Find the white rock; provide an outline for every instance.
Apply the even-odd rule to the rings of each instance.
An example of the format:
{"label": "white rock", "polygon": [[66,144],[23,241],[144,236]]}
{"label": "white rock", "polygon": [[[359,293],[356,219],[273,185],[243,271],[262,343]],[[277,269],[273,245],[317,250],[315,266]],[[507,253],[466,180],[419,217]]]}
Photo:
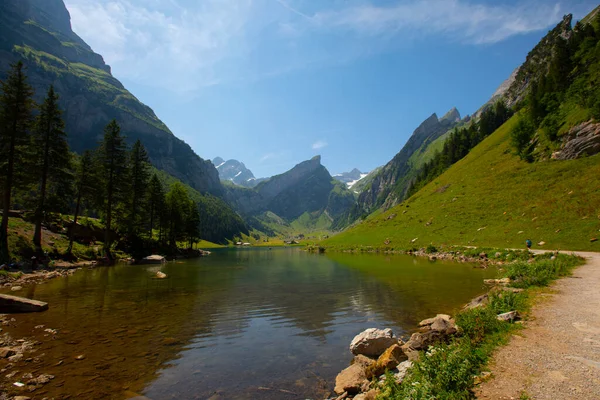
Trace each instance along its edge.
{"label": "white rock", "polygon": [[361,354],[372,357],[377,357],[383,353],[387,349],[391,346],[400,343],[398,339],[389,328],[385,329],[370,328],[355,336],[350,345],[350,351],[356,355]]}

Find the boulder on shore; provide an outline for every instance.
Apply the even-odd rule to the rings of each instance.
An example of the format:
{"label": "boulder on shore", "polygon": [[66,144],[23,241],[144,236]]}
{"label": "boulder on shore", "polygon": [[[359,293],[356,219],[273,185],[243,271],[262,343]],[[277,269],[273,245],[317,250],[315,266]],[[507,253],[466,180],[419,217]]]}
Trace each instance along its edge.
{"label": "boulder on shore", "polygon": [[377,377],[385,373],[385,371],[395,369],[402,361],[407,358],[399,344],[394,344],[385,351],[377,360],[377,361],[366,369],[366,374],[369,379],[375,376]]}
{"label": "boulder on shore", "polygon": [[454,321],[450,316],[443,314],[439,314],[435,317],[424,320],[419,324],[421,327],[421,332],[414,333],[409,340],[401,348],[411,361],[418,359],[418,351],[427,350],[432,345],[448,341],[451,335],[455,334],[458,330],[458,329]]}
{"label": "boulder on shore", "polygon": [[466,310],[482,307],[488,304],[489,300],[489,296],[488,294],[484,294],[474,298],[467,304],[462,308]]}
{"label": "boulder on shore", "polygon": [[345,391],[349,394],[354,394],[359,393],[364,383],[368,381],[365,373],[364,366],[358,363],[355,363],[338,374],[336,378],[336,382],[334,390],[337,394],[343,394]]}
{"label": "boulder on shore", "polygon": [[509,312],[508,312],[497,315],[497,319],[501,321],[512,322],[519,319],[519,313],[516,311],[511,311]]}
{"label": "boulder on shore", "polygon": [[360,354],[372,357],[378,357],[385,352],[385,350],[392,346],[392,345],[402,343],[393,333],[390,328],[384,329],[370,328],[355,336],[350,345],[350,350],[355,356]]}
{"label": "boulder on shore", "polygon": [[43,302],[22,297],[0,294],[0,313],[10,313],[33,312],[37,312],[44,311],[48,309],[48,303]]}

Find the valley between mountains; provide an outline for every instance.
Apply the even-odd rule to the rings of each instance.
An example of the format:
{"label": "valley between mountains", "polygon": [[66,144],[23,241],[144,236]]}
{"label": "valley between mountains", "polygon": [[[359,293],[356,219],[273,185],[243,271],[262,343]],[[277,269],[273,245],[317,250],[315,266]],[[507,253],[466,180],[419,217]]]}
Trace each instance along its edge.
{"label": "valley between mountains", "polygon": [[[304,2],[276,1],[276,9],[228,26],[229,16],[265,5],[261,2],[227,3],[228,13],[190,17],[185,0],[144,2],[142,13],[136,0],[85,2],[54,0],[4,0],[0,2],[0,319],[0,400],[53,399],[166,399],[170,398],[245,399],[397,399],[594,398],[600,395],[597,271],[600,248],[600,5],[579,20],[555,7],[550,28],[487,100],[464,113],[460,92],[453,102],[421,114],[422,122],[396,128],[407,140],[367,171],[360,166],[379,133],[376,120],[360,138],[344,136],[344,143],[316,139],[306,154],[270,176],[255,175],[260,157],[248,151],[248,160],[231,158],[235,139],[205,160],[202,140],[186,143],[174,125],[165,123],[114,75],[111,65],[75,32],[72,23],[81,4],[106,12],[107,22],[128,15],[118,28],[127,37],[143,19],[171,27],[163,35],[180,32],[173,16],[180,11],[186,22],[215,27],[208,35],[194,37],[194,45],[210,51],[235,42],[235,52],[207,56],[206,64],[246,60],[249,79],[229,81],[227,91],[260,87],[261,79],[281,82],[294,73],[301,87],[321,71],[329,81],[344,81],[316,60],[302,60],[302,68],[276,68],[278,57],[298,58],[305,40],[318,48],[316,59],[334,54],[359,64],[361,85],[386,93],[378,107],[392,109],[405,93],[388,92],[370,58],[406,50],[381,32],[408,19],[418,27],[418,13],[405,17],[402,7],[419,6],[427,22],[439,25],[422,33],[451,36],[453,42],[492,47],[512,36],[530,39],[546,18],[523,19],[495,30],[492,41],[472,19],[479,16],[492,25],[505,18],[503,5],[479,3],[460,29],[436,18],[423,2],[381,7],[370,2],[344,11],[303,12]],[[327,147],[355,146],[345,157],[355,163],[345,172],[328,168]],[[357,46],[379,37],[378,44],[356,58],[336,53],[340,38]],[[346,104],[342,92],[326,111],[306,100],[303,118],[337,112]],[[207,110],[195,110],[191,118],[204,118],[224,105],[217,78],[201,91],[220,94]],[[288,51],[259,52],[272,41],[254,39],[274,28]],[[286,114],[254,115],[260,107],[244,98],[248,121],[285,118]],[[268,139],[255,132],[251,141],[265,146],[263,161],[292,153],[267,153]],[[197,131],[197,138],[212,139],[233,127],[223,118],[223,132]],[[277,132],[294,147],[301,132]],[[200,95],[191,89],[166,110]],[[241,40],[237,35],[257,20],[263,22]],[[272,101],[295,96],[275,87]],[[151,43],[149,30],[134,35],[139,43]],[[467,3],[455,0],[449,20]],[[203,13],[220,2],[198,2]],[[257,65],[265,69],[255,76],[250,73]],[[532,13],[526,6],[508,10]],[[256,99],[269,97],[256,88]]]}

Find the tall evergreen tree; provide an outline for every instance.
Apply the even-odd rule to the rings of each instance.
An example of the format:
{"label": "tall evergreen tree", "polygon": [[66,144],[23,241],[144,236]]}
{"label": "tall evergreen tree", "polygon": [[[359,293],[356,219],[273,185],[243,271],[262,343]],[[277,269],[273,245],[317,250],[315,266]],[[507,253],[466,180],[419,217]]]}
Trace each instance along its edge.
{"label": "tall evergreen tree", "polygon": [[142,212],[145,208],[145,198],[144,194],[148,186],[149,176],[149,169],[150,165],[147,153],[141,142],[137,139],[130,153],[129,165],[130,167],[130,177],[129,214],[127,220],[129,233],[134,236],[138,235],[141,229],[142,221]]}
{"label": "tall evergreen tree", "polygon": [[66,138],[65,126],[58,103],[58,96],[55,92],[53,86],[50,86],[46,97],[40,108],[40,112],[36,119],[35,128],[32,135],[31,168],[31,174],[37,177],[38,190],[34,218],[34,230],[33,243],[37,251],[41,251],[41,227],[45,213],[51,209],[47,201],[50,193],[56,201],[58,196],[65,200],[69,193],[65,189],[70,187],[71,177],[71,156]]}
{"label": "tall evergreen tree", "polygon": [[[164,213],[165,201],[165,193],[163,187],[156,174],[153,175],[149,182],[148,199],[147,199],[149,218],[149,235],[152,240],[153,238],[153,230],[158,223],[161,227],[161,217]],[[159,240],[161,240],[161,235],[159,230]]]}
{"label": "tall evergreen tree", "polygon": [[23,149],[27,145],[30,128],[33,120],[32,111],[34,107],[33,94],[33,89],[27,82],[23,63],[19,62],[12,65],[6,81],[0,81],[0,175],[3,211],[0,232],[0,263],[8,262],[10,258],[8,246],[8,215],[11,203],[11,195],[14,188],[15,166],[22,163],[24,154]]}
{"label": "tall evergreen tree", "polygon": [[77,164],[75,174],[75,181],[76,197],[73,223],[70,230],[69,243],[66,254],[71,255],[74,238],[75,227],[81,210],[82,201],[87,200],[91,202],[96,198],[98,182],[98,178],[96,174],[96,170],[93,161],[93,156],[91,151],[87,150],[82,155]]}
{"label": "tall evergreen tree", "polygon": [[186,217],[185,224],[185,229],[188,243],[190,249],[192,248],[194,243],[200,239],[200,215],[199,211],[198,204],[191,199],[189,203],[188,214]]}
{"label": "tall evergreen tree", "polygon": [[109,261],[113,261],[113,257],[110,250],[112,237],[111,233],[113,216],[116,204],[122,204],[126,193],[127,183],[127,151],[124,137],[120,134],[120,127],[116,121],[117,120],[113,120],[105,127],[103,140],[98,151],[98,155],[101,171],[101,176],[104,201],[105,232],[104,245],[104,252]]}
{"label": "tall evergreen tree", "polygon": [[185,234],[186,228],[185,223],[188,213],[190,200],[184,186],[179,182],[174,182],[166,196],[166,205],[168,216],[168,242],[171,247],[176,247],[177,241],[186,240]]}

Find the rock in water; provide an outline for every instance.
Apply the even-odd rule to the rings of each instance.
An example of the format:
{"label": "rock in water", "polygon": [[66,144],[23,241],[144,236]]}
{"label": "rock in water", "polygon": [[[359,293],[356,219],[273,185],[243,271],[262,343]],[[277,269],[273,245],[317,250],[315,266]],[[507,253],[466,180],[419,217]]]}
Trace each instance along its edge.
{"label": "rock in water", "polygon": [[350,351],[356,355],[360,354],[373,357],[378,357],[387,349],[393,345],[399,343],[399,339],[394,335],[391,329],[384,329],[370,328],[355,336],[350,345]]}
{"label": "rock in water", "polygon": [[160,271],[157,271],[156,276],[156,278],[163,279],[167,277],[168,276],[164,273]]}
{"label": "rock in water", "polygon": [[156,255],[151,255],[146,257],[139,261],[139,264],[161,264],[166,262],[166,258],[164,256]]}

